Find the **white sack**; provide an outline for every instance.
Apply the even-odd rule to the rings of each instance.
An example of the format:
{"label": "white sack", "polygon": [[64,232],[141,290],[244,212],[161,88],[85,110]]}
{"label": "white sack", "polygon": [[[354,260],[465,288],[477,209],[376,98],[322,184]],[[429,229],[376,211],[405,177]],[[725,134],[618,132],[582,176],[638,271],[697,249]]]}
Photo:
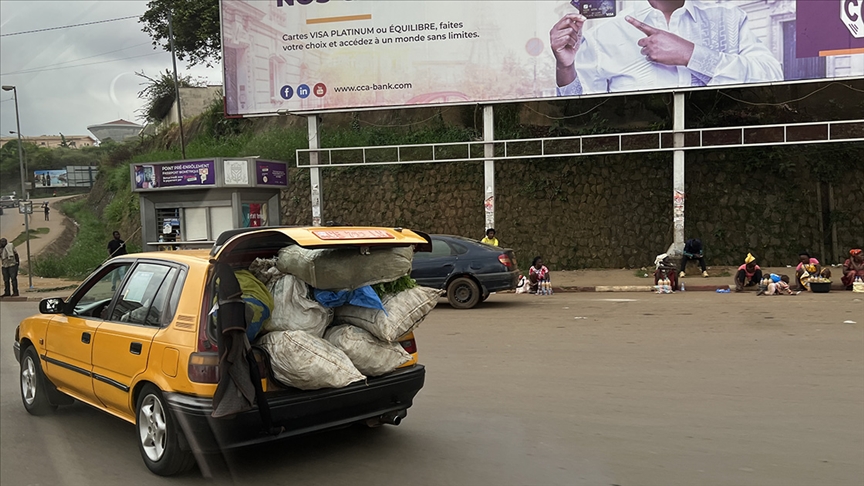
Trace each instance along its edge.
{"label": "white sack", "polygon": [[335,320],[341,324],[350,324],[364,329],[383,341],[392,342],[416,328],[437,303],[442,291],[426,287],[417,287],[394,294],[386,295],[382,300],[383,305],[387,312],[379,310],[349,305],[345,305],[335,309]]}
{"label": "white sack", "polygon": [[292,245],[279,250],[276,266],[281,272],[291,274],[315,288],[325,290],[353,290],[366,285],[372,285],[383,282],[390,282],[410,273],[412,267],[413,247],[371,247],[368,254],[361,254],[358,248],[319,249],[315,250],[306,249],[296,245]]}
{"label": "white sack", "polygon": [[325,388],[340,388],[354,382],[366,379],[352,363],[345,353],[326,341],[302,331],[282,331],[266,334],[256,342],[266,350],[270,357],[271,368],[276,379],[283,384],[304,390],[311,390]]}
{"label": "white sack", "polygon": [[339,325],[328,329],[324,338],[344,352],[361,373],[367,376],[379,376],[391,372],[413,358],[399,343],[388,343],[381,341],[365,330],[351,325]]}
{"label": "white sack", "polygon": [[307,284],[291,275],[283,275],[271,282],[269,289],[274,301],[270,319],[264,326],[265,332],[298,330],[307,332],[316,337],[322,337],[327,327],[331,322],[333,317],[333,310],[323,306],[313,299],[308,298],[309,289]]}

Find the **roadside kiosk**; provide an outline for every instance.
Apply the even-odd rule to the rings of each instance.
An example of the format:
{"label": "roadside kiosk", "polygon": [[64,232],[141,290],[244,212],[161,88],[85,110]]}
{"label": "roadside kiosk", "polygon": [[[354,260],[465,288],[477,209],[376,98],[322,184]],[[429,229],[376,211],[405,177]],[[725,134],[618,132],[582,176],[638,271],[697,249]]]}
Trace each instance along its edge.
{"label": "roadside kiosk", "polygon": [[130,165],[130,172],[133,191],[140,194],[141,235],[143,251],[153,251],[161,249],[200,248],[212,246],[219,235],[224,231],[237,228],[280,225],[280,192],[288,185],[287,162],[264,160],[254,157],[237,157],[171,161]]}

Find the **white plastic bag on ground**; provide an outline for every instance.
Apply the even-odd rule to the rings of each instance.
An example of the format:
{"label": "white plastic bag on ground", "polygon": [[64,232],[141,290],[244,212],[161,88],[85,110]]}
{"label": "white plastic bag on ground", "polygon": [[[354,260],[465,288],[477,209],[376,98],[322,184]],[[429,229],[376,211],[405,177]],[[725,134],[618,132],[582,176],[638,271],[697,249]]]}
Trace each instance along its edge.
{"label": "white plastic bag on ground", "polygon": [[381,299],[386,312],[379,310],[347,305],[342,306],[335,309],[335,320],[341,324],[350,324],[364,329],[383,341],[392,342],[416,328],[437,303],[442,291],[426,287],[417,287],[394,294],[387,295]]}
{"label": "white plastic bag on ground", "polygon": [[387,343],[378,339],[370,333],[360,328],[349,325],[339,325],[328,329],[325,335],[325,339],[345,353],[360,372],[367,376],[379,376],[390,372],[413,358],[399,343]]}
{"label": "white plastic bag on ground", "polygon": [[291,274],[317,289],[328,290],[352,290],[367,285],[393,281],[410,273],[412,267],[413,247],[371,247],[368,254],[361,254],[358,248],[323,249],[311,250],[294,245],[280,249],[276,264],[281,272]]}
{"label": "white plastic bag on ground", "polygon": [[325,388],[340,388],[354,382],[364,380],[365,376],[360,373],[345,353],[327,341],[302,331],[283,331],[266,334],[255,343],[267,351],[274,376],[282,384],[304,390],[311,390]]}
{"label": "white plastic bag on ground", "polygon": [[333,310],[326,308],[313,299],[308,298],[309,289],[307,284],[291,275],[282,275],[271,282],[269,289],[274,301],[274,304],[269,321],[264,326],[265,332],[297,330],[305,331],[316,337],[322,337],[327,327],[331,323],[333,316]]}

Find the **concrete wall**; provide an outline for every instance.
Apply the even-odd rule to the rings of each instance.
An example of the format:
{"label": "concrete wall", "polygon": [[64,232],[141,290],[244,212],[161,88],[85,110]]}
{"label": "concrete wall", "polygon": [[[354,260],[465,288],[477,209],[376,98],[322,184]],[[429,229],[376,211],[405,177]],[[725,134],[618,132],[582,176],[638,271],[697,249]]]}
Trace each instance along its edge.
{"label": "concrete wall", "polygon": [[[515,249],[523,269],[538,254],[555,269],[647,266],[672,243],[672,153],[526,161],[496,162],[496,227],[501,244]],[[709,265],[737,265],[751,251],[766,265],[795,264],[799,249],[809,249],[821,260],[836,263],[849,248],[864,246],[864,166],[860,165],[831,184],[819,184],[809,171],[808,161],[789,161],[785,170],[778,171],[754,163],[753,154],[742,150],[687,155],[685,237],[700,237],[705,243]],[[324,220],[347,224],[401,226],[432,233],[449,233],[480,239],[484,233],[482,163],[443,163],[405,166],[334,169],[323,170]],[[283,224],[311,225],[310,192],[308,169],[290,169],[291,179],[289,190],[283,192]],[[834,255],[830,235],[823,232],[820,218],[830,212],[836,221],[838,255]],[[833,211],[827,211],[828,193],[833,191]]]}
{"label": "concrete wall", "polygon": [[[184,120],[200,115],[209,107],[213,100],[221,97],[222,89],[220,85],[213,86],[186,88],[180,88],[181,111]],[[169,113],[160,125],[166,127],[179,122],[177,115],[177,103],[176,99]]]}

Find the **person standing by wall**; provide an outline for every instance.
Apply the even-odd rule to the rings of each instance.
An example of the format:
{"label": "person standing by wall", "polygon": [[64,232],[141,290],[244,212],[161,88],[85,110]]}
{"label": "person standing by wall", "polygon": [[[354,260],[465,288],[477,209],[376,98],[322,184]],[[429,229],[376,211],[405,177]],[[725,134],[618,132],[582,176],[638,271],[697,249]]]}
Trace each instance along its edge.
{"label": "person standing by wall", "polygon": [[496,231],[493,227],[486,230],[486,236],[481,240],[481,244],[482,243],[494,246],[500,246],[497,238],[496,237]]}
{"label": "person standing by wall", "polygon": [[684,278],[686,274],[685,272],[687,263],[691,260],[697,260],[701,268],[703,277],[708,277],[707,269],[704,254],[703,244],[699,238],[691,238],[685,242],[680,268],[679,278]]}
{"label": "person standing by wall", "polygon": [[0,260],[2,260],[2,272],[4,287],[4,292],[1,297],[14,297],[19,296],[17,277],[20,259],[16,249],[12,243],[7,242],[6,238],[0,238]]}

